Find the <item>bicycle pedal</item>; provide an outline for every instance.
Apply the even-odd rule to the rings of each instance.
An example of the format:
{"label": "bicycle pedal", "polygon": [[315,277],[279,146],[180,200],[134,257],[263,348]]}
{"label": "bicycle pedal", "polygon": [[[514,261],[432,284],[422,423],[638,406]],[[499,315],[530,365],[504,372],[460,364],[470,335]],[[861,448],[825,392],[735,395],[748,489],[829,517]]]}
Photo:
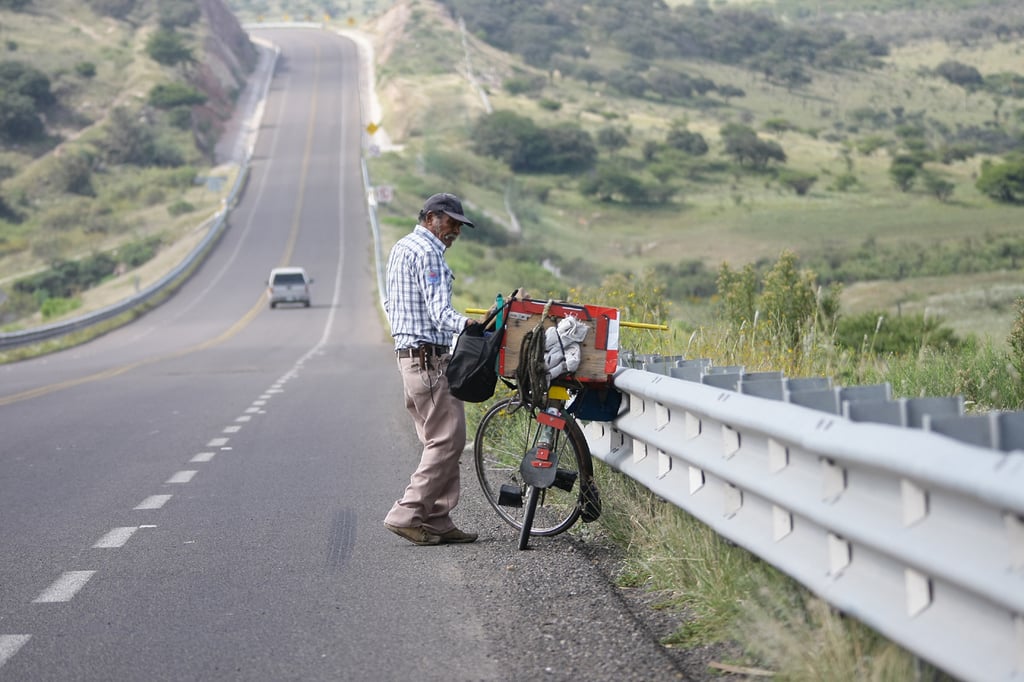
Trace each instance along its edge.
{"label": "bicycle pedal", "polygon": [[555,476],[554,481],[552,485],[566,492],[571,492],[575,484],[578,474],[577,472],[564,469],[558,469]]}
{"label": "bicycle pedal", "polygon": [[520,486],[507,484],[500,485],[498,500],[499,506],[514,507],[523,507],[523,491]]}

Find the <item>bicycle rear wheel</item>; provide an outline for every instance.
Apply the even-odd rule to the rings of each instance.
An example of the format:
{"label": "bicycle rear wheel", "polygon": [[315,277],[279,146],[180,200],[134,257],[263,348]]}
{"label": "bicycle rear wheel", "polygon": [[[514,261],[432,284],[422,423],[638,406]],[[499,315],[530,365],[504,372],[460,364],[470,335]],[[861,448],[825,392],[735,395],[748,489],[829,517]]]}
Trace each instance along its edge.
{"label": "bicycle rear wheel", "polygon": [[[501,400],[490,408],[481,420],[474,441],[474,459],[477,476],[487,501],[503,520],[517,530],[522,530],[525,510],[523,506],[527,486],[521,479],[519,471],[524,455],[535,446],[540,428],[531,409],[520,405],[517,396]],[[578,425],[570,415],[562,413],[566,420],[565,430],[557,432],[552,449],[558,453],[558,473],[555,486],[537,491],[537,501],[530,536],[554,536],[571,527],[579,517],[580,463],[590,454],[586,441]],[[518,491],[518,507],[499,503],[502,485]],[[510,501],[507,493],[502,501]]]}

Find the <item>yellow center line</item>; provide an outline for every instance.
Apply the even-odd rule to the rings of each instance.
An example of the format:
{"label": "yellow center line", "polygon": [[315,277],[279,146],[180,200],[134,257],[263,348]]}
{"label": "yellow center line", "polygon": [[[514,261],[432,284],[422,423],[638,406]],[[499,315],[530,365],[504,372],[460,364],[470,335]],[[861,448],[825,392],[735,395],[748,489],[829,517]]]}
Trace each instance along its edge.
{"label": "yellow center line", "polygon": [[[246,328],[266,306],[265,297],[261,295],[255,304],[238,320],[229,328],[216,337],[182,350],[112,368],[82,377],[39,387],[7,396],[0,397],[0,407],[34,398],[95,381],[111,378],[141,367],[184,356],[214,347],[228,340]],[[302,212],[304,196],[313,146],[318,101],[317,94],[317,87],[320,77],[320,47],[315,47],[314,85],[307,125],[307,132],[295,209],[290,228],[289,238],[281,261],[281,265],[287,265],[291,260],[297,240]]]}

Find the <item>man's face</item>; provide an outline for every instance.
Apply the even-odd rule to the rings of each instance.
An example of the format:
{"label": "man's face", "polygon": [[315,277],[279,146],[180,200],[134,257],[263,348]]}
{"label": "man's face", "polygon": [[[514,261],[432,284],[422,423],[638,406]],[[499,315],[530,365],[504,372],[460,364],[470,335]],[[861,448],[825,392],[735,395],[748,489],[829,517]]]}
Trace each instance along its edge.
{"label": "man's face", "polygon": [[431,214],[431,223],[430,230],[436,236],[445,244],[446,249],[451,247],[461,233],[462,224],[443,213]]}

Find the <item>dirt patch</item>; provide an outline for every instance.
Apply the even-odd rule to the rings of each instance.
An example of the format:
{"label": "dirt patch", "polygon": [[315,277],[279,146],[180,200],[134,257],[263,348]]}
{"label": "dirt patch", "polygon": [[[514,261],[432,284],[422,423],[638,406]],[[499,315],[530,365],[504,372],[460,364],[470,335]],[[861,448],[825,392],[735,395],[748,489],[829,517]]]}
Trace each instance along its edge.
{"label": "dirt patch", "polygon": [[405,28],[411,15],[411,10],[407,2],[401,2],[395,4],[392,8],[376,19],[367,24],[368,31],[373,37],[373,45],[378,66],[386,64],[395,47],[405,36]]}

